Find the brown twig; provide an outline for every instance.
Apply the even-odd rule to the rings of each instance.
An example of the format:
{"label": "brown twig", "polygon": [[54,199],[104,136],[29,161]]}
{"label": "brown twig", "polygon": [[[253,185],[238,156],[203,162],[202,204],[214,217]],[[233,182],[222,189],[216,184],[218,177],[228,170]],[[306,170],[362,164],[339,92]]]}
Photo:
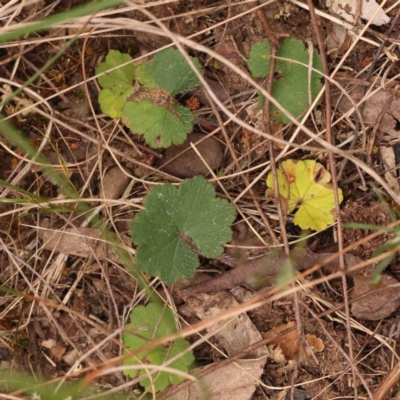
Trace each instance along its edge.
{"label": "brown twig", "polygon": [[[261,278],[264,283],[270,283],[282,266],[289,260],[300,271],[318,264],[322,264],[336,253],[315,253],[306,248],[299,248],[291,250],[290,258],[281,250],[239,265],[235,268],[224,274],[212,279],[195,284],[181,290],[177,291],[177,295],[182,298],[186,298],[193,295],[230,289],[245,283],[250,280],[254,280],[254,278]],[[356,257],[350,254],[344,254],[346,265],[356,265],[360,260]],[[328,264],[333,269],[339,269],[340,264],[340,260],[337,258]]]}
{"label": "brown twig", "polygon": [[[276,202],[282,239],[284,244],[284,250],[286,258],[289,257],[289,243],[285,223],[285,217],[279,190],[278,176],[276,167],[273,142],[270,140],[268,144],[269,146],[270,164],[275,190],[275,202]],[[272,95],[276,62],[276,57],[279,46],[279,43],[269,24],[269,22],[265,14],[263,9],[258,10],[258,14],[270,43],[270,58],[269,71],[267,83],[267,92]],[[265,98],[263,112],[264,125],[266,132],[270,137],[273,136],[271,131],[270,102],[268,98]],[[295,308],[295,313],[297,324],[297,328],[302,333],[301,336],[303,342],[304,340],[304,334],[302,327],[302,323],[300,315],[300,307],[297,292],[293,292],[293,297]],[[294,379],[295,374],[293,374],[292,379]],[[294,392],[292,389],[292,398]]]}
{"label": "brown twig", "polygon": [[[342,282],[344,297],[344,302],[346,314],[346,323],[348,339],[348,346],[349,356],[351,360],[351,364],[354,382],[354,389],[355,399],[358,400],[357,383],[357,371],[354,362],[354,356],[352,342],[352,337],[350,319],[350,311],[346,277],[344,273],[346,268],[345,259],[343,252],[343,236],[341,220],[338,181],[334,157],[334,153],[330,152],[328,154],[332,180],[335,203],[335,210],[339,229],[337,231],[339,251],[339,260],[340,268],[343,272],[342,277]],[[307,0],[307,2],[314,31],[316,35],[318,46],[322,61],[324,74],[326,77],[329,76],[329,70],[325,50],[325,44],[322,38],[317,19],[313,2],[312,0]],[[331,122],[331,93],[329,80],[324,78],[325,96],[326,134],[326,141],[334,146],[334,140],[332,135]]]}
{"label": "brown twig", "polygon": [[393,387],[397,385],[400,378],[400,362],[398,362],[395,366],[384,379],[379,385],[374,392],[372,398],[375,400],[381,400],[385,399],[388,393]]}
{"label": "brown twig", "polygon": [[[224,138],[233,160],[233,161],[239,170],[240,166],[235,151],[233,147],[230,139],[220,115],[214,102],[211,97],[206,90],[205,92],[214,114],[217,119],[219,125]],[[255,193],[252,187],[249,189],[254,204],[264,223],[266,229],[275,245],[279,243],[277,238],[269,222],[258,201]],[[242,179],[246,186],[246,187],[250,186],[249,180],[246,174],[240,174]]]}
{"label": "brown twig", "polygon": [[[255,12],[262,24],[270,44],[270,58],[269,71],[267,83],[267,88],[268,93],[272,94],[273,85],[276,61],[276,56],[279,45],[277,37],[272,30],[268,20],[263,9],[259,9]],[[283,214],[282,205],[280,199],[275,160],[274,158],[273,143],[269,140],[269,149],[271,170],[274,178],[275,194],[275,198],[278,212],[281,231],[281,236],[284,242],[286,255],[289,255],[289,246],[285,226],[285,220]],[[264,126],[267,134],[271,137],[270,103],[269,99],[265,98],[263,109],[263,114]]]}
{"label": "brown twig", "polygon": [[[277,38],[277,37],[271,28],[271,27],[263,9],[259,8],[255,12],[262,24],[268,39],[269,39],[272,48],[273,47],[277,47],[279,46],[279,42]],[[258,4],[261,5],[260,1],[258,1]]]}

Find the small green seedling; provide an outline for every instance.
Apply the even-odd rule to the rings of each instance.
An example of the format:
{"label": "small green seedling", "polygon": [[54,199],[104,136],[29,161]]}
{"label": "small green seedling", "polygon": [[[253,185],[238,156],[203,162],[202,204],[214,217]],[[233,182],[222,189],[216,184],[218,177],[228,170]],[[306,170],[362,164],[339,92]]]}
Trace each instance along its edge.
{"label": "small green seedling", "polygon": [[[102,112],[112,118],[122,118],[123,123],[135,134],[143,135],[146,142],[153,148],[166,148],[173,144],[182,144],[193,128],[194,115],[189,108],[179,105],[174,96],[178,94],[189,90],[199,85],[200,81],[191,67],[181,53],[177,50],[170,48],[156,54],[153,60],[145,62],[137,66],[133,63],[124,66],[99,77],[99,83],[102,88],[99,94],[99,102]],[[110,50],[105,60],[96,69],[97,75],[133,59],[127,54],[123,54],[115,50]],[[200,64],[197,58],[190,58],[194,65],[201,72]]]}
{"label": "small green seedling", "polygon": [[[322,76],[318,71],[323,71],[322,61],[318,52],[314,50],[312,57],[312,66],[314,69],[310,74],[309,63],[309,54],[301,40],[289,38],[282,41],[282,44],[277,53],[277,58],[275,68],[275,73],[277,77],[273,83],[272,96],[297,119],[311,104],[318,94],[322,87],[321,80]],[[270,58],[270,42],[266,39],[261,42],[253,44],[248,62],[248,66],[254,78],[266,78],[269,72]],[[289,118],[271,103],[270,106],[270,113],[271,119],[285,123],[290,123]],[[259,105],[261,109],[264,102],[264,96],[259,94]]]}
{"label": "small green seedling", "polygon": [[132,240],[138,246],[136,256],[138,268],[152,276],[159,276],[166,284],[171,284],[184,277],[190,278],[194,275],[199,264],[198,253],[208,258],[217,258],[223,253],[223,245],[232,239],[232,233],[230,227],[235,218],[235,207],[226,200],[215,197],[215,188],[202,177],[197,177],[185,180],[177,189],[170,184],[159,185],[153,188],[145,198],[143,202],[145,210],[138,213],[131,224]]}
{"label": "small green seedling", "polygon": [[[279,193],[283,206],[289,213],[296,209],[297,210],[292,221],[303,229],[312,229],[318,231],[322,231],[335,221],[335,208],[334,191],[330,183],[331,179],[330,173],[319,163],[314,160],[296,161],[298,160],[287,160],[282,162],[277,171],[277,176],[279,188]],[[266,193],[267,197],[275,198],[274,180],[271,172],[267,178],[267,185],[269,188]],[[342,191],[339,188],[339,202],[341,203],[343,199]]]}
{"label": "small green seedling", "polygon": [[[179,371],[188,372],[188,368],[194,361],[194,356],[191,351],[187,351],[189,344],[186,340],[179,338],[168,346],[156,346],[147,351],[141,352],[124,360],[123,365],[128,366],[139,365],[143,365],[143,369],[130,369],[124,370],[124,374],[133,378],[139,377],[151,372],[155,372],[151,376],[140,381],[140,385],[154,392],[162,391],[170,384],[178,384],[184,380],[181,376],[168,372],[153,371],[150,365],[160,366],[178,355],[182,352],[184,354],[168,365],[169,368],[173,368]],[[172,312],[169,308],[165,308],[160,304],[150,303],[146,306],[139,306],[134,308],[130,316],[130,323],[125,326],[125,330],[122,336],[124,344],[132,353],[152,340],[161,338],[168,335],[176,332],[176,327],[174,317]]]}

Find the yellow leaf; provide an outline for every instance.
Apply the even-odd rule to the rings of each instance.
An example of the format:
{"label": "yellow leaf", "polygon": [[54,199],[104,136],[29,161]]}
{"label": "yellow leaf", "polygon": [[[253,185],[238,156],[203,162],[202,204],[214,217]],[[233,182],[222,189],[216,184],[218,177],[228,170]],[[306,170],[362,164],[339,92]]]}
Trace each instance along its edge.
{"label": "yellow leaf", "polygon": [[[280,198],[288,213],[297,209],[293,222],[304,230],[310,228],[317,231],[322,231],[335,221],[335,208],[334,193],[331,183],[331,175],[322,165],[313,160],[298,161],[294,160],[287,160],[282,163],[277,171],[277,174]],[[266,193],[268,197],[272,197],[275,191],[272,173],[267,176],[267,184],[269,188]],[[339,188],[339,202],[341,203],[343,199],[342,191]]]}

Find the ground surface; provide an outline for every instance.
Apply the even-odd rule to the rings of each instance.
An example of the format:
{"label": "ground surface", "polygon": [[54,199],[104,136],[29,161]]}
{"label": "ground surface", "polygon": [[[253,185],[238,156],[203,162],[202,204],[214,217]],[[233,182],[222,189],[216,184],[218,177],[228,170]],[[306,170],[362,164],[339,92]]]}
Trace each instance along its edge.
{"label": "ground surface", "polygon": [[[121,333],[132,309],[145,301],[128,269],[104,247],[99,248],[91,230],[75,232],[74,239],[50,240],[56,231],[88,226],[89,214],[83,214],[36,162],[31,162],[13,142],[1,137],[0,160],[1,198],[0,202],[1,242],[0,283],[30,297],[22,297],[8,290],[0,296],[0,368],[27,372],[38,379],[60,378],[86,368],[87,373],[99,367],[112,368],[107,362],[122,353]],[[2,112],[75,188],[107,226],[116,233],[134,260],[134,250],[130,241],[130,222],[142,207],[142,199],[157,182],[181,182],[176,176],[193,167],[193,155],[168,174],[159,171],[163,152],[149,148],[140,136],[131,134],[119,121],[112,120],[101,113],[97,99],[99,89],[94,70],[111,48],[128,53],[134,58],[144,56],[171,43],[170,38],[140,31],[135,21],[149,21],[149,17],[131,2],[120,9],[107,10],[88,20],[77,19],[22,38],[16,42],[2,43],[0,49],[1,89],[4,96],[25,82],[53,57],[83,23],[83,31],[69,49],[13,101],[3,107]],[[279,358],[270,355],[248,394],[216,392],[215,398],[261,399],[292,398],[287,388],[296,387],[292,394],[294,399],[373,398],[395,399],[398,393],[398,375],[381,393],[379,387],[391,371],[398,369],[397,312],[373,321],[354,317],[343,309],[355,284],[355,278],[327,280],[330,271],[316,271],[298,282],[296,295],[288,294],[247,312],[256,335],[297,320],[304,334],[314,335],[323,342],[323,350]],[[344,222],[357,222],[385,227],[393,221],[383,204],[395,211],[398,207],[398,188],[389,193],[381,183],[389,181],[385,173],[391,168],[380,152],[381,147],[392,149],[398,140],[399,121],[392,110],[393,124],[378,127],[384,104],[374,105],[375,112],[365,117],[365,126],[353,115],[340,119],[345,112],[338,98],[338,87],[351,93],[357,88],[371,88],[373,79],[390,90],[392,101],[397,101],[399,42],[398,23],[388,35],[389,24],[368,27],[348,54],[346,44],[326,49],[329,71],[339,68],[333,80],[331,101],[322,100],[303,125],[326,140],[326,107],[332,111],[332,137],[342,151],[359,150],[354,153],[366,168],[348,162],[336,182],[344,193],[341,215]],[[341,170],[343,155],[335,155],[333,165],[322,146],[292,125],[273,127],[276,137],[300,145],[308,143],[314,150],[273,145],[267,140],[234,122],[199,88],[176,99],[184,105],[192,96],[198,100],[194,132],[216,137],[223,154],[218,170],[218,194],[233,201],[242,214],[234,224],[236,238],[227,252],[243,260],[288,241],[294,244],[302,233],[288,218],[283,222],[287,232],[282,232],[276,203],[265,197],[265,180],[271,158],[316,159],[330,169]],[[220,55],[248,75],[247,62],[252,44],[266,37],[265,26],[255,10],[258,2],[193,0],[146,2],[146,9],[169,30],[203,45]],[[254,126],[262,122],[255,107],[256,89],[228,66],[186,45],[189,54],[199,58],[211,89],[236,117]],[[298,38],[317,47],[317,39],[309,11],[288,1],[268,4],[262,10],[276,34]],[[221,303],[234,301],[208,295],[185,301],[171,295],[172,291],[156,280],[146,277],[175,312],[183,327],[211,316],[210,309],[225,310]],[[40,1],[14,8],[12,1],[1,14],[3,27],[35,21],[80,5],[80,1]],[[307,243],[320,252],[337,252],[339,239],[346,247],[367,236],[374,230],[345,229],[339,224],[307,239]],[[229,332],[202,340],[197,333],[188,337],[190,343],[200,342],[194,350],[197,366],[206,367],[224,359],[223,349],[230,355],[243,348],[226,349]],[[124,396],[144,397],[143,388],[133,383],[118,369],[93,378],[95,390],[126,389]],[[353,253],[365,261],[393,235],[385,231],[380,237],[368,239],[353,249]],[[314,3],[314,7],[325,12],[318,20],[324,44],[332,28],[329,12],[322,3]],[[228,268],[219,262],[203,260],[203,269],[222,272]],[[237,302],[244,303],[254,291],[248,286],[241,292],[233,292]],[[395,5],[387,14],[394,19],[399,7],[392,1],[383,8]],[[49,204],[34,203],[31,194],[47,199]],[[396,278],[395,258],[387,271]],[[297,336],[285,340],[296,347],[299,340]],[[243,222],[244,217],[258,235],[258,239]],[[210,144],[204,146],[204,153],[214,153]],[[384,52],[378,49],[383,39],[387,39]],[[358,135],[352,148],[350,144],[356,130]],[[226,380],[241,380],[235,373]],[[370,79],[365,78],[374,59]],[[22,110],[35,103],[29,113]],[[373,182],[378,191],[372,189],[368,182]],[[268,349],[275,352],[280,343]]]}

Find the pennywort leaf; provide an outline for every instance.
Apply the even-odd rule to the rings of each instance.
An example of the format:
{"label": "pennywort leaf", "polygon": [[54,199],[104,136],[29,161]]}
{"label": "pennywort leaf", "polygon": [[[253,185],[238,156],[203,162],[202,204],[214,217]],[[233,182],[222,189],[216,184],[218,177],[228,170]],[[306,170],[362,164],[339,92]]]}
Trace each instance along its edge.
{"label": "pennywort leaf", "polygon": [[112,118],[120,118],[122,115],[122,110],[126,102],[126,97],[132,93],[134,87],[131,87],[121,94],[116,94],[110,89],[102,89],[99,94],[98,99],[100,107],[103,113],[107,115]]}
{"label": "pennywort leaf", "polygon": [[[174,317],[171,309],[163,307],[162,304],[150,303],[146,306],[138,306],[133,309],[130,316],[130,323],[125,326],[125,330],[122,337],[124,345],[132,352],[143,346],[152,340],[157,339],[176,332],[176,327]],[[170,360],[181,353],[184,354],[168,365],[170,367],[180,371],[188,372],[188,367],[194,362],[194,357],[192,351],[186,351],[190,345],[186,340],[179,338],[168,346],[156,346],[145,352],[141,352],[124,360],[123,365],[143,365],[147,368],[140,369],[124,370],[125,375],[133,377],[145,375],[152,368],[148,365],[154,365],[159,366]],[[153,384],[156,392],[163,390],[170,384],[179,384],[183,379],[178,375],[167,372],[156,372],[151,377],[142,379],[139,384],[147,389]]]}
{"label": "pennywort leaf", "polygon": [[[135,67],[133,63],[114,70],[98,78],[99,83],[103,89],[110,89],[113,94],[121,94],[127,90],[128,88],[132,86],[135,76]],[[129,54],[122,53],[116,50],[110,50],[106,57],[105,61],[99,64],[96,68],[96,74],[99,74],[113,68],[132,60]]]}
{"label": "pennywort leaf", "polygon": [[[120,118],[122,115],[122,109],[126,101],[126,97],[132,93],[133,89],[133,82],[135,75],[134,71],[135,67],[133,63],[114,70],[98,78],[99,83],[102,88],[98,97],[100,107],[103,113],[113,118]],[[96,68],[96,74],[99,74],[122,64],[132,59],[128,54],[123,54],[116,50],[110,50],[106,57],[105,61],[99,64]]]}
{"label": "pennywort leaf", "polygon": [[[272,94],[274,98],[292,114],[296,118],[300,116],[317,96],[322,87],[322,74],[318,73],[317,71],[323,71],[321,57],[317,51],[313,49],[312,62],[312,66],[316,71],[313,70],[309,75],[309,53],[300,39],[289,38],[282,41],[282,44],[277,53],[277,58],[275,68],[276,79],[274,80]],[[250,57],[248,62],[248,66],[254,78],[264,78],[268,75],[270,60],[270,42],[266,39],[261,42],[253,44],[250,53]],[[270,114],[272,119],[285,123],[289,123],[290,119],[271,103],[270,108]],[[259,104],[261,108],[264,101],[264,96],[259,95]]]}

